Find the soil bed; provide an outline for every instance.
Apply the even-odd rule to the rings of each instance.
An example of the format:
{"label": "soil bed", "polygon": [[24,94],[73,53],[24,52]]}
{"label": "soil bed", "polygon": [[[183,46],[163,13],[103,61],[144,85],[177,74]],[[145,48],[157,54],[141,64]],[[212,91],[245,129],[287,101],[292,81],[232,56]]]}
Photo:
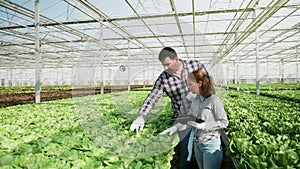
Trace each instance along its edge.
{"label": "soil bed", "polygon": [[[100,94],[102,89],[98,88],[78,88],[80,89],[76,89],[49,91],[45,92],[41,91],[40,98],[41,96],[41,102],[54,100],[65,99],[75,97],[85,96],[87,95]],[[5,107],[18,105],[25,104],[30,104],[35,103],[35,92],[29,92],[25,93],[16,93],[4,94],[0,94],[0,108],[4,108]],[[104,93],[108,93],[120,91],[124,91],[128,90],[128,86],[112,87],[109,86],[104,88]],[[141,85],[134,85],[130,87],[132,88],[131,89],[144,87]]]}

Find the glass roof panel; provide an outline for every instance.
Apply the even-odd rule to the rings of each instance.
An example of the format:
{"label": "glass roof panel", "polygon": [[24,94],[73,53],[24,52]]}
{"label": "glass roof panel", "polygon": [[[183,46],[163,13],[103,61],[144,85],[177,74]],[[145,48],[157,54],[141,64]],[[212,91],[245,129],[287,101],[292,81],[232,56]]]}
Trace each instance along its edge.
{"label": "glass roof panel", "polygon": [[[127,55],[129,48],[134,54],[145,50],[147,55],[157,55],[160,49],[165,46],[175,47],[179,53],[186,57],[200,57],[204,59],[215,58],[219,60],[230,61],[236,59],[240,53],[246,61],[249,57],[252,62],[255,57],[256,48],[255,43],[258,36],[261,58],[271,58],[275,55],[283,55],[287,57],[295,57],[296,49],[299,45],[299,23],[300,17],[299,4],[297,0],[274,0],[259,1],[258,5],[252,0],[210,0],[206,1],[200,0],[185,1],[179,0],[128,0],[124,1],[114,0],[55,0],[51,1],[40,1],[40,36],[42,52],[46,58],[53,61],[44,63],[47,67],[58,66],[52,58],[52,53],[68,61],[74,56],[78,56],[82,53],[94,55],[94,51],[102,47],[107,51],[106,57],[117,55]],[[16,58],[14,62],[34,63],[35,33],[35,20],[34,16],[35,6],[34,1],[28,0],[2,0],[0,4],[0,41],[3,48],[0,57],[6,59],[8,55]],[[255,24],[259,25],[257,37],[255,33]],[[259,12],[255,17],[254,10],[259,7]],[[6,62],[2,62],[0,67],[5,67]],[[103,25],[103,29],[101,33],[101,25]],[[133,53],[130,57],[135,57]]]}

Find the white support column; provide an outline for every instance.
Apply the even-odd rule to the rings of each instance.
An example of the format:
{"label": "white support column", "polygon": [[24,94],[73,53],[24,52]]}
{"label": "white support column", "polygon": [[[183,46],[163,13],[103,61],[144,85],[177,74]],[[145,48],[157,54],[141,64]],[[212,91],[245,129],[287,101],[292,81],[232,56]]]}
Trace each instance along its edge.
{"label": "white support column", "polygon": [[233,68],[232,72],[233,76],[233,84],[237,84],[236,79],[237,81],[236,70],[237,66],[237,62],[236,61],[232,61],[233,63]]}
{"label": "white support column", "polygon": [[9,86],[13,86],[13,67],[12,63],[14,62],[11,62],[10,69],[10,77]]}
{"label": "white support column", "polygon": [[281,67],[280,65],[280,69],[281,77],[280,83],[283,84],[284,82],[284,61],[282,57],[280,60]]}
{"label": "white support column", "polygon": [[38,103],[40,102],[41,98],[40,99],[41,83],[41,53],[40,38],[39,33],[40,29],[39,24],[40,23],[39,18],[40,13],[39,4],[39,0],[35,0],[35,60],[36,58],[35,63],[35,102]]}
{"label": "white support column", "polygon": [[[153,66],[153,70],[152,74],[153,72],[152,77],[152,84],[154,87],[155,79],[155,72],[154,74],[155,70],[155,66],[154,65],[156,64],[153,64],[152,68]],[[152,53],[153,59],[153,63],[157,62],[156,61],[154,53]]]}
{"label": "white support column", "polygon": [[19,85],[24,86],[24,80],[23,75],[23,71],[20,70],[20,80],[21,84]]}
{"label": "white support column", "polygon": [[145,80],[145,64],[146,66],[145,60],[145,56],[143,56],[143,88],[145,88],[145,83],[146,85]]}
{"label": "white support column", "polygon": [[111,73],[112,75],[111,71],[112,73],[111,62],[115,57],[115,55],[113,55],[113,58],[108,60],[108,85],[111,86],[112,85],[111,78]]}
{"label": "white support column", "polygon": [[[260,93],[260,66],[259,49],[259,27],[260,26],[256,25],[255,35],[256,43],[255,42],[256,48],[256,94],[259,95]],[[256,17],[259,12],[259,1],[255,2],[257,3],[254,11],[254,18],[256,18]]]}
{"label": "white support column", "polygon": [[267,77],[267,83],[270,83],[270,79],[269,70],[269,58],[267,58],[267,64],[266,62],[267,66],[266,64]]}
{"label": "white support column", "polygon": [[296,48],[296,82],[298,86],[299,84],[299,54],[298,45]]}
{"label": "white support column", "polygon": [[130,41],[128,41],[128,55],[127,64],[128,78],[128,91],[130,91],[130,69],[129,65],[130,53],[130,49],[131,51],[130,46]]}
{"label": "white support column", "polygon": [[[237,73],[236,71],[237,81],[237,89],[239,92],[240,88],[240,77],[239,73],[240,75],[239,70],[240,58],[240,54],[239,56],[238,54],[237,61],[237,71],[236,69]],[[239,54],[239,52],[237,53]]]}
{"label": "white support column", "polygon": [[104,54],[103,45],[103,25],[104,24],[100,23],[100,38],[99,36],[100,40],[100,58],[101,60],[100,65],[101,63],[100,67],[101,79],[100,86],[101,90],[101,94],[104,94],[104,86],[103,67]]}
{"label": "white support column", "polygon": [[[240,72],[239,68],[240,66],[240,54],[241,56],[239,48],[237,47],[236,55],[237,55],[236,71],[236,79],[237,91],[241,90],[240,89],[240,74],[239,76]],[[235,41],[239,35],[237,32],[235,35]]]}
{"label": "white support column", "polygon": [[65,85],[64,82],[64,69],[62,64],[61,67],[61,80],[62,78],[61,82],[62,80],[61,84],[62,86]]}
{"label": "white support column", "polygon": [[220,63],[223,65],[224,65],[225,75],[226,73],[226,79],[225,77],[226,81],[226,90],[230,89],[229,88],[229,68],[227,66],[227,62],[222,63],[224,64]]}
{"label": "white support column", "polygon": [[100,65],[100,74],[101,78],[100,85],[100,93],[103,94],[104,94],[104,79],[103,75],[104,77],[103,70],[103,60],[101,60]]}
{"label": "white support column", "polygon": [[[75,67],[77,62],[75,61],[78,59],[72,59],[71,76],[72,74],[71,78],[72,76],[71,81],[72,89],[73,89],[76,83],[75,82],[75,77],[74,79],[75,75]],[[73,52],[72,53],[73,55]]]}
{"label": "white support column", "polygon": [[57,64],[56,73],[56,83],[53,85],[59,85],[59,64]]}

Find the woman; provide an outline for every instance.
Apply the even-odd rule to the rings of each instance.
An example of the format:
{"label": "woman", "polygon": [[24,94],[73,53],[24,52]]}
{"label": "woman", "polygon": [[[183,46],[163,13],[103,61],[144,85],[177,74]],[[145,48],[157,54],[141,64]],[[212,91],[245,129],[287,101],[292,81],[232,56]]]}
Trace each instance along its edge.
{"label": "woman", "polygon": [[226,113],[222,102],[219,97],[214,94],[214,87],[212,77],[207,75],[204,71],[200,70],[196,70],[188,75],[188,85],[189,89],[192,93],[197,94],[197,98],[193,99],[191,106],[190,113],[191,114],[201,120],[202,122],[189,121],[186,125],[192,126],[194,131],[194,138],[192,134],[191,138],[194,140],[194,149],[195,155],[198,165],[200,169],[216,169],[221,168],[222,158],[223,154],[222,149],[220,135],[220,129],[228,127],[228,121]]}

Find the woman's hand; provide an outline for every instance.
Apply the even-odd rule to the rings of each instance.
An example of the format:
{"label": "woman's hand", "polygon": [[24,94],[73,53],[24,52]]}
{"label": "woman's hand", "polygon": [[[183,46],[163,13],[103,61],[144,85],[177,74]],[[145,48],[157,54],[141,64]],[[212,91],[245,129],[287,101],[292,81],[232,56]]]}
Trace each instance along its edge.
{"label": "woman's hand", "polygon": [[196,128],[197,129],[204,130],[205,128],[205,123],[203,122],[204,123],[200,123],[193,121],[189,121],[188,120],[187,125],[189,125]]}

